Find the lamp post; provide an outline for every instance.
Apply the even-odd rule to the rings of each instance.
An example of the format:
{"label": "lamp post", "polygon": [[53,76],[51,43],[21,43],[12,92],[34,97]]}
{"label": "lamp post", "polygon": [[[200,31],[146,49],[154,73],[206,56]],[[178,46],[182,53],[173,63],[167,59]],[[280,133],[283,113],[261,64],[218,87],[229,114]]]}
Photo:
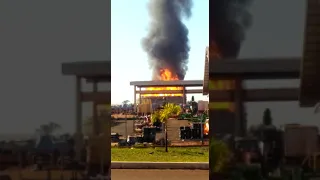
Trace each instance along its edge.
{"label": "lamp post", "polygon": [[125,110],[124,114],[125,112],[125,130],[126,140],[128,138],[128,134],[127,121],[127,110]]}
{"label": "lamp post", "polygon": [[201,122],[200,125],[201,123],[201,130],[200,128],[201,134],[201,141],[203,147],[204,144],[204,139],[203,132],[204,134],[203,127],[203,123],[205,119],[203,118],[205,118],[203,113],[202,112],[201,119],[200,118]]}
{"label": "lamp post", "polygon": [[[165,123],[165,128],[164,126],[165,130],[165,152],[168,152],[168,141],[167,126],[167,121],[169,120],[166,120]],[[164,107],[167,103],[167,100],[165,96],[163,99],[164,99]]]}

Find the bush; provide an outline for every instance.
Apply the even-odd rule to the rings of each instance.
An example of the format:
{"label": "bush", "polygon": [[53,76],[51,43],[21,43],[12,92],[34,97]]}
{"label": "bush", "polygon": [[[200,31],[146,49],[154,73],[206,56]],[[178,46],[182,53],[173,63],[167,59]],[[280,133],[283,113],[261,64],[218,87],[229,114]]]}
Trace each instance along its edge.
{"label": "bush", "polygon": [[228,163],[230,159],[231,153],[226,143],[223,143],[225,142],[213,139],[210,142],[210,161],[211,167],[214,173],[217,173],[223,171],[223,170],[226,166]]}

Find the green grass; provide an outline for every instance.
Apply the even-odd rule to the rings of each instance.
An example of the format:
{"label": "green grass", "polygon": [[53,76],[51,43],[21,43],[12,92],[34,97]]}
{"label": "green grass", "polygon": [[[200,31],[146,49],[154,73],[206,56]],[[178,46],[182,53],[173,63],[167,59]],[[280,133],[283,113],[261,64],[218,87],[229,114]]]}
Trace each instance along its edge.
{"label": "green grass", "polygon": [[168,148],[168,152],[165,152],[165,148],[163,147],[147,148],[119,148],[115,147],[111,149],[111,157],[112,161],[137,161],[160,162],[208,162],[209,160],[209,151],[207,147],[202,147],[204,148],[199,147],[195,148],[196,147],[170,147]]}

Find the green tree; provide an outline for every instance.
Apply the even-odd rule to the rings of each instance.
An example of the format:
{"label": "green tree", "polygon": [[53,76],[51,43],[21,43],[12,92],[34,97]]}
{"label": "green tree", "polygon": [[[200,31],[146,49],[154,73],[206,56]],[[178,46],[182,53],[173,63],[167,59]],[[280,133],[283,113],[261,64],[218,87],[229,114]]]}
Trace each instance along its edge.
{"label": "green tree", "polygon": [[129,100],[126,100],[122,102],[122,106],[123,108],[127,108],[130,102]]}
{"label": "green tree", "polygon": [[151,122],[154,123],[160,121],[161,121],[160,118],[160,111],[158,110],[159,111],[154,111],[151,116]]}
{"label": "green tree", "polygon": [[178,115],[181,111],[181,107],[178,105],[170,103],[168,103],[164,105],[163,109],[158,110],[160,111],[155,111],[152,115],[153,120],[158,120],[164,124],[165,128],[165,151],[168,152],[168,145],[167,138],[168,140],[167,127],[167,120],[172,117]]}

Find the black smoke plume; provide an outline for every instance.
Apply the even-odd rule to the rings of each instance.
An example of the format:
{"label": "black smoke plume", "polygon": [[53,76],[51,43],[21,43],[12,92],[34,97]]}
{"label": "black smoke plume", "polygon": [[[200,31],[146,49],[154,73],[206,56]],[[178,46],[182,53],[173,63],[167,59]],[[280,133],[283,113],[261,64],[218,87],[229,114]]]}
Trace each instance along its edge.
{"label": "black smoke plume", "polygon": [[146,51],[149,57],[149,61],[150,67],[153,71],[153,80],[157,80],[159,75],[160,69],[167,68],[172,72],[176,74],[180,80],[183,80],[186,74],[190,48],[189,46],[188,31],[187,27],[183,24],[183,18],[187,19],[191,16],[192,0],[150,0],[148,5],[149,15],[151,19],[149,26],[149,31],[147,36],[142,40],[142,44],[144,51]]}
{"label": "black smoke plume", "polygon": [[242,43],[245,38],[245,31],[251,26],[252,22],[252,17],[248,10],[248,9],[252,3],[252,0],[210,0],[210,18],[209,16],[210,22],[210,43],[215,42],[220,51],[222,58],[235,58],[238,56],[240,49]]}

